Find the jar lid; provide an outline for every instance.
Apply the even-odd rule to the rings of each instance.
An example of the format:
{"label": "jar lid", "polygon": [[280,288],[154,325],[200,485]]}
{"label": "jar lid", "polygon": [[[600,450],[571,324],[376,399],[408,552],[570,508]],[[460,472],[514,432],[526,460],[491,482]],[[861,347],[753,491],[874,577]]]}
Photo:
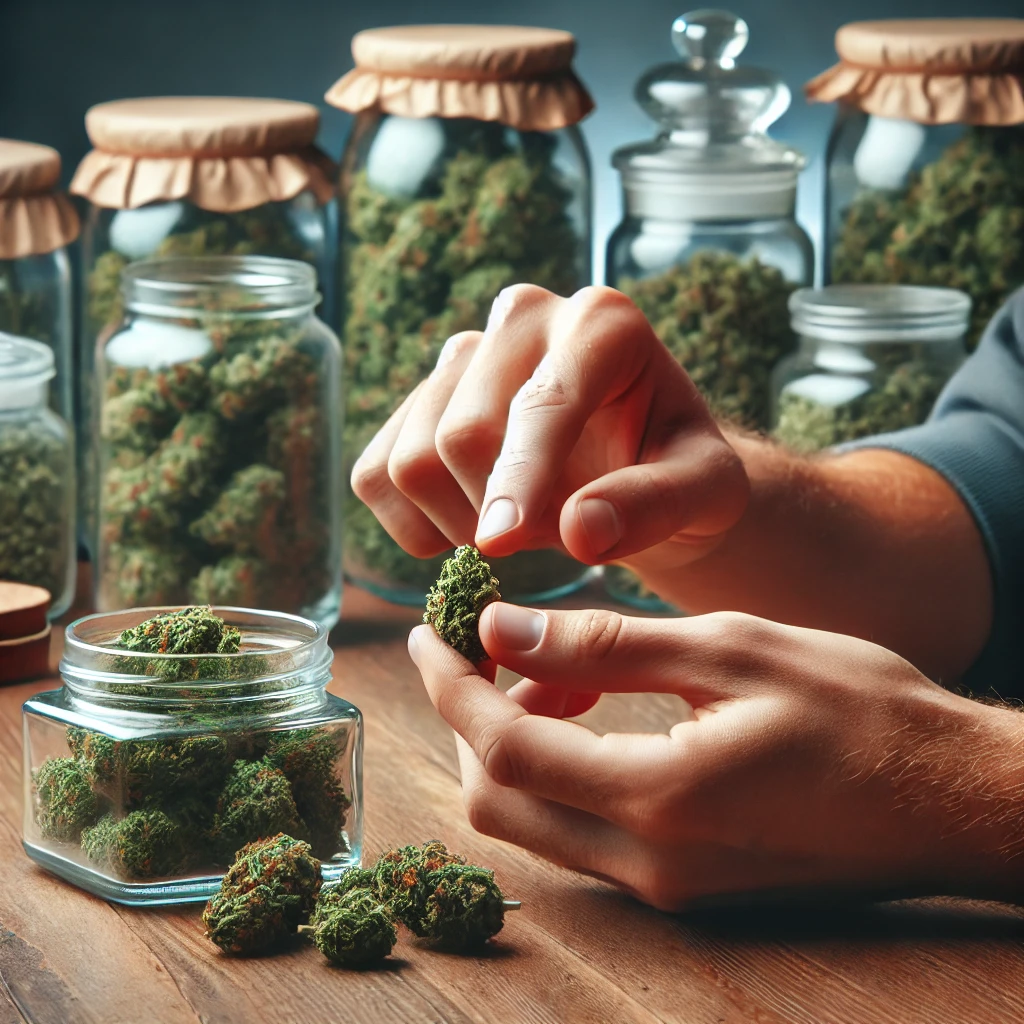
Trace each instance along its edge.
{"label": "jar lid", "polygon": [[79,219],[67,196],[56,190],[61,170],[60,157],[56,150],[46,146],[9,139],[0,139],[0,259],[12,259],[49,253],[74,241],[79,232]]}
{"label": "jar lid", "polygon": [[860,285],[852,284],[798,289],[790,297],[791,326],[796,333],[828,341],[859,343],[883,341],[954,341],[965,337],[969,322],[972,299],[963,292],[948,288],[900,285]]}
{"label": "jar lid", "polygon": [[312,104],[271,99],[186,96],[126,99],[99,104],[90,108],[85,117],[86,131],[93,145],[104,152],[137,156],[184,156],[203,157],[246,156],[300,149],[314,143],[319,123],[319,113]]}
{"label": "jar lid", "polygon": [[[638,103],[662,128],[656,139],[618,149],[612,159],[627,188],[659,187],[674,181],[678,200],[685,202],[700,219],[725,219],[776,214],[782,196],[783,212],[792,205],[798,175],[806,160],[799,151],[768,137],[766,131],[789,107],[792,92],[773,71],[735,64],[750,38],[748,25],[729,11],[705,9],[682,15],[672,25],[672,42],[682,61],[655,66],[640,78],[634,90]],[[712,216],[700,216],[709,203],[716,209]]]}
{"label": "jar lid", "polygon": [[45,399],[45,384],[56,375],[53,351],[43,343],[0,332],[0,410],[25,409],[36,405]]}
{"label": "jar lid", "polygon": [[334,197],[333,163],[313,145],[319,125],[319,113],[312,104],[274,99],[188,96],[127,99],[98,104],[86,112],[86,130],[95,149],[86,155],[72,180],[70,191],[106,208],[125,209],[186,198],[201,208],[216,212],[234,212],[290,199],[308,188],[322,204]]}
{"label": "jar lid", "polygon": [[961,123],[979,125],[1006,125],[1024,122],[1024,19],[963,18],[864,21],[844,25],[836,32],[835,47],[841,62],[807,83],[804,90],[810,102],[845,101],[871,114],[928,124]]}
{"label": "jar lid", "polygon": [[593,109],[593,100],[571,68],[577,42],[569,32],[538,27],[490,25],[408,25],[365,30],[352,37],[352,52],[356,66],[325,93],[327,103],[353,113],[371,110],[408,117],[463,117],[503,123],[521,130],[553,130],[577,123]]}

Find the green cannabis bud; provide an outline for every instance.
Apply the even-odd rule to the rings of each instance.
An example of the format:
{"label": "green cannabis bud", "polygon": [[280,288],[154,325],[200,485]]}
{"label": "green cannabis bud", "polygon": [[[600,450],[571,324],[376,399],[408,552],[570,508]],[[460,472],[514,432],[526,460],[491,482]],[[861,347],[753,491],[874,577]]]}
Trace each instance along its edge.
{"label": "green cannabis bud", "polygon": [[237,760],[231,769],[217,805],[217,811],[212,830],[212,839],[226,860],[250,838],[286,833],[302,836],[307,834],[306,824],[301,820],[291,786],[286,776],[267,759],[256,761]]}
{"label": "green cannabis bud", "polygon": [[82,831],[82,847],[88,857],[130,879],[147,879],[169,875],[181,869],[186,859],[185,837],[180,826],[159,809],[139,809],[118,820],[113,814],[107,814],[94,825]]}
{"label": "green cannabis bud", "polygon": [[973,349],[986,326],[1010,292],[1024,280],[1024,180],[1019,172],[1024,158],[1024,130],[1018,126],[972,127],[936,160],[912,175],[902,193],[865,191],[856,196],[842,216],[831,258],[832,280],[837,283],[894,283],[955,288],[967,292],[973,299],[969,347]]}
{"label": "green cannabis bud", "polygon": [[358,886],[350,882],[347,887],[337,886],[322,891],[311,920],[313,940],[320,952],[334,965],[352,968],[366,968],[389,956],[398,938],[393,914],[369,888]]}
{"label": "green cannabis bud", "polygon": [[423,622],[432,624],[442,639],[470,661],[477,663],[486,659],[487,655],[480,641],[478,627],[480,614],[488,604],[501,599],[498,581],[491,573],[490,567],[474,546],[465,545],[456,549],[453,556],[444,562],[439,577],[428,593]]}
{"label": "green cannabis bud", "polygon": [[455,950],[466,950],[481,946],[503,928],[505,907],[503,894],[494,879],[493,871],[472,865],[451,864],[427,874],[426,882],[429,892],[418,916],[408,918],[404,922],[417,936],[435,941],[443,947]]}
{"label": "green cannabis bud", "polygon": [[46,420],[24,420],[5,416],[6,422],[0,421],[0,527],[0,579],[40,586],[49,591],[55,601],[59,601],[67,586],[72,556],[69,546],[69,519],[74,513],[69,473],[71,457],[67,443]]}
{"label": "green cannabis bud", "polygon": [[372,870],[374,888],[378,895],[387,902],[397,917],[404,923],[418,920],[429,893],[428,875],[442,867],[465,864],[465,859],[458,855],[450,853],[443,842],[432,840],[419,847],[410,845],[391,849],[382,854]]}
{"label": "green cannabis bud", "polygon": [[235,953],[251,953],[277,944],[291,934],[313,911],[322,882],[321,866],[306,843],[280,833],[248,844],[239,850],[235,861],[223,878],[220,889],[207,904],[202,916],[209,938],[224,950]]}
{"label": "green cannabis bud", "polygon": [[[528,281],[566,296],[589,282],[582,250],[585,243],[574,222],[574,196],[559,167],[555,139],[540,133],[509,133],[502,124],[449,119],[445,124],[446,144],[435,169],[416,197],[394,196],[377,189],[364,169],[344,181],[346,206],[340,265],[347,302],[343,336],[346,357],[344,451],[346,478],[362,450],[415,386],[432,371],[446,339],[462,330],[483,330],[496,294],[509,285]],[[404,552],[365,506],[349,493],[343,522],[345,559],[353,576],[414,603],[440,572],[442,558],[419,560]],[[580,565],[556,551],[530,551],[497,561],[495,567],[510,594],[534,595],[574,583],[581,575]]]}
{"label": "green cannabis bud", "polygon": [[62,841],[78,841],[83,830],[96,822],[101,812],[101,801],[92,789],[86,767],[77,758],[47,758],[32,775],[38,800],[37,821],[42,837]]}
{"label": "green cannabis bud", "polygon": [[208,607],[191,607],[159,615],[122,632],[117,645],[128,650],[164,654],[198,654],[235,653],[240,649],[241,635],[238,629],[228,625]]}

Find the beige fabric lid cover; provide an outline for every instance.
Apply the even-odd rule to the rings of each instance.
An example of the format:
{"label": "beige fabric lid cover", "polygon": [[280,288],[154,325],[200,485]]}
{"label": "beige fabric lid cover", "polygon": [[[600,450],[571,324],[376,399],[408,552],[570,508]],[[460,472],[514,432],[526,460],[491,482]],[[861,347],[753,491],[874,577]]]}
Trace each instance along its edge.
{"label": "beige fabric lid cover", "polygon": [[79,234],[79,218],[69,198],[55,189],[60,178],[61,162],[58,152],[50,147],[14,140],[0,139],[0,259],[12,259],[49,253],[74,241]]}
{"label": "beige fabric lid cover", "polygon": [[1024,19],[917,19],[851,23],[837,30],[836,49],[841,61],[805,85],[807,99],[819,102],[844,101],[872,114],[930,124],[962,123],[980,125],[1008,125],[1024,122]]}
{"label": "beige fabric lid cover", "polygon": [[325,99],[334,106],[355,113],[372,109],[405,117],[463,117],[500,122],[520,130],[553,130],[577,123],[594,108],[593,100],[572,69],[576,41],[570,33],[549,29],[510,26],[426,25],[372,29],[355,34],[351,47],[356,66],[328,91]]}
{"label": "beige fabric lid cover", "polygon": [[213,212],[234,212],[292,198],[308,188],[322,204],[334,196],[334,164],[314,144],[319,122],[319,112],[310,104],[269,99],[222,97],[158,97],[116,101],[93,106],[86,114],[86,130],[95,148],[83,158],[72,181],[70,190],[99,206],[119,209],[134,208],[155,202],[184,199]]}

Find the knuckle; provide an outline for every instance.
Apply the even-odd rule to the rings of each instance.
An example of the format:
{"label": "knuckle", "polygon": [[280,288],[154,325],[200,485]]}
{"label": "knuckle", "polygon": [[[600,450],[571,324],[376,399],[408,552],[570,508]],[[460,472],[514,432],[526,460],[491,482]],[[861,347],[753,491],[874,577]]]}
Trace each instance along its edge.
{"label": "knuckle", "polygon": [[433,449],[406,447],[396,447],[390,454],[387,465],[387,474],[400,491],[410,496],[423,488],[441,467],[440,459]]}
{"label": "knuckle", "polygon": [[717,652],[729,655],[734,659],[753,664],[760,661],[767,650],[775,644],[777,631],[772,623],[759,617],[739,612],[717,612],[706,616],[705,628],[708,641]]}
{"label": "knuckle", "polygon": [[551,302],[555,298],[554,293],[535,284],[521,283],[506,287],[500,294],[502,309],[505,317]]}
{"label": "knuckle", "polygon": [[485,789],[479,786],[471,786],[464,789],[463,798],[466,814],[470,825],[476,832],[495,837],[499,837],[501,820],[495,809],[493,801],[489,799]]}
{"label": "knuckle", "polygon": [[365,453],[356,460],[351,473],[351,486],[354,494],[362,501],[371,507],[382,502],[390,491],[392,484],[387,464],[369,456]]}
{"label": "knuckle", "polygon": [[511,412],[518,415],[548,408],[555,408],[567,405],[570,399],[564,381],[545,368],[538,367],[537,371],[525,382],[513,398]]}
{"label": "knuckle", "polygon": [[473,414],[446,414],[441,419],[435,432],[434,444],[441,460],[446,466],[472,466],[493,457],[495,452],[501,446],[502,432],[489,417]]}
{"label": "knuckle", "polygon": [[573,303],[589,314],[595,312],[606,312],[611,310],[620,309],[626,311],[637,310],[636,304],[622,292],[611,287],[599,285],[591,285],[579,289],[572,297]]}
{"label": "knuckle", "polygon": [[504,730],[496,730],[483,738],[479,755],[480,761],[487,776],[498,785],[508,787],[514,786],[517,781],[516,759],[514,753],[514,743]]}
{"label": "knuckle", "polygon": [[579,614],[577,620],[575,642],[576,653],[581,657],[601,659],[609,655],[615,647],[622,633],[624,622],[623,616],[616,612],[604,609],[591,609]]}

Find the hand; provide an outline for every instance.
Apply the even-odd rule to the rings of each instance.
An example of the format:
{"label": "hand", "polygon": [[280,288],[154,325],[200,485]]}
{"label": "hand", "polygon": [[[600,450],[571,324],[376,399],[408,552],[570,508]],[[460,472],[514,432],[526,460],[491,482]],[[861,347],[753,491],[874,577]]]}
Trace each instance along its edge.
{"label": "hand", "polygon": [[399,544],[416,557],[429,557],[457,544],[474,542],[486,555],[499,556],[530,547],[558,546],[588,564],[625,558],[670,541],[653,559],[659,564],[686,564],[711,550],[743,514],[749,487],[741,460],[723,438],[693,383],[655,336],[649,324],[629,300],[609,288],[586,288],[567,300],[534,286],[520,285],[500,293],[485,331],[459,334],[448,340],[434,371],[412,393],[371,442],[352,470],[352,487]]}
{"label": "hand", "polygon": [[[475,828],[577,870],[606,879],[657,907],[671,910],[726,896],[788,893],[800,889],[854,891],[865,894],[963,893],[975,896],[1019,891],[1011,861],[1024,845],[1020,796],[1020,716],[952,695],[933,684],[901,658],[868,642],[729,613],[675,620],[634,619],[603,611],[535,611],[497,602],[484,609],[480,636],[491,659],[527,677],[504,695],[425,625],[414,629],[409,646],[435,707],[456,731],[467,815]],[[677,693],[694,709],[665,735],[595,734],[582,725],[561,720],[593,706],[600,691]]]}

